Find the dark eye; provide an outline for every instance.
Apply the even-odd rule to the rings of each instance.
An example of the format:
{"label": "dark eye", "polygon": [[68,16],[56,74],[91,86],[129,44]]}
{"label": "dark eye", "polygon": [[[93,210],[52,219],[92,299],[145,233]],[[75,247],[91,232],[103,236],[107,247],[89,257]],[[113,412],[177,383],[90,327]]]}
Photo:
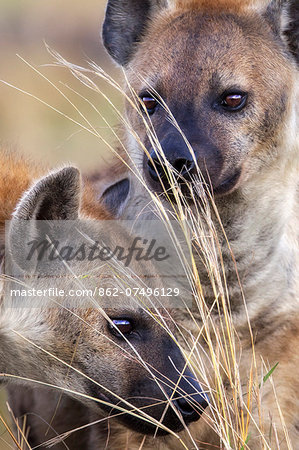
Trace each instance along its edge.
{"label": "dark eye", "polygon": [[222,96],[220,104],[223,108],[229,111],[238,111],[242,109],[245,106],[247,98],[247,94],[242,92],[233,92],[229,93],[226,93]]}
{"label": "dark eye", "polygon": [[158,104],[157,100],[152,96],[149,94],[142,94],[140,97],[149,115],[153,114]]}
{"label": "dark eye", "polygon": [[129,335],[133,332],[134,328],[133,323],[131,320],[127,319],[119,318],[121,319],[112,319],[113,326],[110,322],[108,325],[109,329],[114,335],[121,336],[121,334],[125,335]]}

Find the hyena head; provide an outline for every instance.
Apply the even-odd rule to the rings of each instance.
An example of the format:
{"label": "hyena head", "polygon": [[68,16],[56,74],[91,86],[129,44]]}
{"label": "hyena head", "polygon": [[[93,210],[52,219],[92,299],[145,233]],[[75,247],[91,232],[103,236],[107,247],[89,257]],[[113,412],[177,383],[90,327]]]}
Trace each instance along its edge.
{"label": "hyena head", "polygon": [[[82,258],[66,262],[59,257],[48,273],[43,272],[48,263],[40,269],[40,259],[24,258],[27,244],[34,237],[51,239],[52,234],[62,221],[67,224],[67,233],[62,232],[60,245],[74,245],[74,228],[80,229],[78,239],[88,232],[88,238],[100,239],[101,232],[95,221],[83,221],[79,211],[81,190],[78,169],[68,167],[52,173],[38,181],[22,198],[9,225],[8,242],[11,268],[17,279],[7,283],[0,327],[0,342],[5,328],[7,337],[11,336],[9,348],[14,352],[13,357],[1,371],[57,386],[96,409],[101,415],[106,417],[116,415],[119,422],[139,432],[151,434],[156,432],[156,423],[162,421],[158,435],[166,433],[166,428],[175,431],[198,419],[207,404],[207,399],[195,377],[187,367],[171,331],[174,325],[166,319],[157,318],[157,310],[146,308],[119,290],[118,297],[107,299],[125,269],[120,264],[113,282],[110,269],[105,265]],[[92,287],[86,280],[91,272],[98,287],[110,286],[110,292],[98,295],[83,292]],[[160,288],[161,282],[154,268],[147,262],[147,275],[150,269],[149,286]],[[110,242],[124,235],[124,231],[111,226]],[[12,291],[21,287],[27,291],[28,304],[20,292]],[[32,292],[32,287],[45,293],[40,297]],[[132,262],[130,269],[132,274],[136,268],[137,262]],[[80,296],[88,297],[91,302],[82,303]],[[77,293],[70,303],[70,289]],[[54,287],[58,290],[54,293],[46,290]],[[81,222],[87,224],[82,229]]]}
{"label": "hyena head", "polygon": [[[144,128],[142,115],[134,108],[127,106],[127,114],[133,129],[137,131],[143,145],[129,141],[131,155],[144,174],[150,187],[156,191],[161,190],[161,183],[167,186],[166,166],[171,165],[177,172],[179,181],[194,179],[199,170],[216,195],[229,194],[255,180],[260,173],[277,164],[277,159],[294,158],[294,141],[297,67],[299,6],[297,1],[265,0],[149,0],[141,2],[134,0],[109,0],[103,30],[103,41],[108,51],[117,63],[123,66],[130,85],[140,99],[140,106],[144,116],[148,115],[154,127],[160,146],[155,145]],[[170,120],[164,101],[177,123]],[[161,157],[161,148],[165,156]]]}

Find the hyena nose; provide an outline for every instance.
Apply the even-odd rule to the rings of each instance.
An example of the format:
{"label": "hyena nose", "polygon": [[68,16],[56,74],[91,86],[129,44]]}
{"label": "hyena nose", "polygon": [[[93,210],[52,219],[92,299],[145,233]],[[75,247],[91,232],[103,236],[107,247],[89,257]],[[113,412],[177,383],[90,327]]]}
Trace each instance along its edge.
{"label": "hyena nose", "polygon": [[208,396],[203,392],[201,387],[199,383],[194,379],[194,377],[187,368],[178,386],[180,390],[174,396],[173,404],[181,414],[184,421],[187,424],[194,421],[197,421],[200,417],[202,413],[208,405]]}
{"label": "hyena nose", "polygon": [[154,148],[150,153],[150,157],[147,163],[149,175],[154,181],[158,182],[164,178],[166,178],[169,172],[168,166],[166,161],[171,165],[174,170],[173,174],[179,181],[184,182],[184,180],[189,179],[191,173],[195,166],[195,162],[189,149],[185,143],[180,139],[179,141],[171,136],[160,143],[163,150],[164,155],[158,155]]}
{"label": "hyena nose", "polygon": [[206,401],[202,398],[198,398],[197,400],[195,395],[195,398],[191,397],[187,400],[186,398],[182,398],[178,399],[173,402],[178,411],[180,412],[185,422],[189,423],[193,421],[197,421],[200,417],[203,411],[208,405],[207,401]]}

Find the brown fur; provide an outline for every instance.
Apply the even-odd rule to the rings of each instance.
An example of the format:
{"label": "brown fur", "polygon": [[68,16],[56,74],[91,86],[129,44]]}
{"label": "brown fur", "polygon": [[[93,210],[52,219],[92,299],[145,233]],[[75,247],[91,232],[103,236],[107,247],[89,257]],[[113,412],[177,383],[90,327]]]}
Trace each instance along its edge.
{"label": "brown fur", "polygon": [[[12,150],[1,149],[1,154],[2,168],[0,186],[0,196],[1,200],[0,207],[0,232],[3,233],[6,220],[9,220],[18,202],[25,191],[32,185],[33,181],[41,177],[48,169],[31,161],[27,157]],[[84,185],[84,190],[82,202],[82,210],[87,215],[95,218],[108,219],[111,217],[105,208],[97,201],[94,189],[93,184],[85,180]]]}
{"label": "brown fur", "polygon": [[175,0],[175,10],[183,9],[190,10],[194,11],[199,10],[202,12],[206,11],[209,12],[224,12],[241,13],[257,7],[262,9],[267,2],[264,0]]}

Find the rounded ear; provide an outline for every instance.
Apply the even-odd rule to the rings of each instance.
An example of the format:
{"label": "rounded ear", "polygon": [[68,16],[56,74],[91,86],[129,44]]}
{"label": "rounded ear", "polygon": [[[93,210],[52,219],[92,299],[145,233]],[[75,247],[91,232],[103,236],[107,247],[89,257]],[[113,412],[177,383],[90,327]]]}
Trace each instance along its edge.
{"label": "rounded ear", "polygon": [[123,66],[129,62],[134,52],[136,44],[141,41],[143,35],[146,29],[148,22],[158,10],[166,6],[168,0],[108,0],[102,32],[103,43],[108,52],[117,63]]}
{"label": "rounded ear", "polygon": [[23,196],[19,203],[13,216],[15,219],[28,220],[74,220],[78,218],[80,204],[81,182],[81,178],[79,170],[74,167],[67,167],[54,171],[37,181]]}
{"label": "rounded ear", "polygon": [[115,218],[120,217],[127,203],[129,197],[130,187],[130,181],[127,177],[122,180],[109,186],[103,193],[100,200],[104,206]]}
{"label": "rounded ear", "polygon": [[118,177],[117,181],[113,181],[108,177],[100,173],[97,173],[86,177],[84,181],[92,194],[92,205],[94,202],[101,207],[109,214],[111,219],[119,218],[122,214],[126,206],[130,196],[131,184],[129,177],[124,173],[122,179]]}
{"label": "rounded ear", "polygon": [[287,17],[287,22],[286,26],[284,30],[284,34],[285,36],[291,52],[294,56],[298,64],[299,64],[299,0],[293,0],[289,2]]}
{"label": "rounded ear", "polygon": [[45,238],[46,234],[51,230],[51,221],[64,220],[77,220],[79,213],[81,190],[81,178],[79,170],[73,167],[65,167],[65,168],[55,171],[37,181],[23,196],[18,205],[9,224],[8,235],[6,245],[10,255],[10,261],[23,270],[30,272],[35,269],[34,262],[30,265],[26,259],[24,249],[26,245],[32,240]]}
{"label": "rounded ear", "polygon": [[286,44],[290,53],[295,57],[298,64],[299,62],[299,0],[268,0],[265,6],[265,1],[263,1],[264,9],[263,16],[270,25],[274,33],[280,36]]}

